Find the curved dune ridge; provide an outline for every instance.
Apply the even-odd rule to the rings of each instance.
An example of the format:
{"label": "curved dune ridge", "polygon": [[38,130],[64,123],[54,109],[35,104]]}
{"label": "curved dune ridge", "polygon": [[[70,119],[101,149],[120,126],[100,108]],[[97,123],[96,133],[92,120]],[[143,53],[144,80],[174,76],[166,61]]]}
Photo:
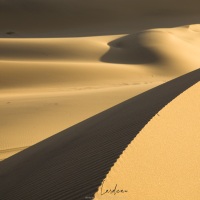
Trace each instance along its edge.
{"label": "curved dune ridge", "polygon": [[121,154],[149,121],[153,117],[166,105],[187,89],[199,81],[200,51],[200,0],[176,0],[163,0],[161,4],[159,0],[19,0],[0,0],[0,167],[0,200],[67,200],[80,200],[93,197],[108,173]]}
{"label": "curved dune ridge", "polygon": [[[146,92],[122,103],[82,122],[51,137],[30,147],[19,153],[5,160],[0,163],[0,197],[5,200],[34,199],[43,200],[41,199],[57,200],[68,199],[72,200],[83,199],[93,196],[113,165],[128,145],[149,121],[154,116],[167,104],[200,80],[200,69],[199,69],[168,82]],[[179,140],[180,133],[175,137]]]}
{"label": "curved dune ridge", "polygon": [[[181,94],[160,111],[140,132],[137,136],[125,150],[109,172],[95,196],[94,200],[107,199],[114,200],[119,198],[126,200],[135,199],[140,200],[167,199],[180,200],[199,199],[199,193],[200,187],[199,183],[200,179],[200,172],[199,168],[200,156],[199,150],[200,140],[200,127],[199,123],[200,115],[200,81]],[[106,190],[113,190],[116,186],[116,192],[106,192]],[[117,193],[117,189],[119,191],[123,190],[125,191]]]}
{"label": "curved dune ridge", "polygon": [[[102,61],[107,62],[115,63],[136,64],[152,64],[155,66],[159,66],[162,70],[165,69],[166,71],[175,73],[181,70],[187,70],[190,68],[190,64],[194,66],[199,64],[198,56],[200,49],[200,24],[194,24],[193,25],[178,27],[175,28],[155,29],[148,30],[125,36],[117,39],[109,43],[110,49],[101,59]],[[178,51],[172,51],[176,49]]]}
{"label": "curved dune ridge", "polygon": [[23,149],[51,136],[56,133],[67,128],[125,100],[174,78],[198,68],[200,64],[199,58],[200,50],[200,33],[198,24],[191,25],[173,28],[167,28],[153,29],[122,35],[116,35],[70,38],[0,38],[0,87],[1,91],[0,98],[1,113],[0,120],[0,160],[4,159],[17,152],[15,149]]}
{"label": "curved dune ridge", "polygon": [[[154,64],[162,62],[167,62],[165,65],[175,68],[175,63],[181,71],[181,64],[183,64],[183,70],[187,65],[198,61],[197,56],[199,54],[200,42],[199,35],[200,37],[200,31],[199,24],[194,24],[171,28],[149,29],[128,34],[86,37],[66,38],[0,38],[0,61],[17,61],[36,62],[36,64],[43,62],[53,62],[60,63],[66,62],[85,63],[95,63],[101,61],[110,63],[127,64]],[[176,47],[177,51],[175,52],[171,50]],[[188,51],[191,52],[188,56]]]}
{"label": "curved dune ridge", "polygon": [[[1,82],[0,89],[6,92],[9,89],[34,89],[38,91],[45,88],[49,90],[55,90],[72,87],[91,87],[91,85],[96,85],[101,87],[106,85],[120,84],[124,83],[128,85],[133,84],[133,78],[136,81],[149,81],[153,82],[167,80],[173,77],[178,76],[198,68],[199,64],[200,42],[200,35],[199,24],[167,29],[155,29],[122,36],[108,36],[80,38],[65,38],[43,39],[39,38],[31,39],[0,39],[0,78]],[[177,49],[177,51],[172,51],[172,49]],[[137,77],[142,75],[142,79]]]}

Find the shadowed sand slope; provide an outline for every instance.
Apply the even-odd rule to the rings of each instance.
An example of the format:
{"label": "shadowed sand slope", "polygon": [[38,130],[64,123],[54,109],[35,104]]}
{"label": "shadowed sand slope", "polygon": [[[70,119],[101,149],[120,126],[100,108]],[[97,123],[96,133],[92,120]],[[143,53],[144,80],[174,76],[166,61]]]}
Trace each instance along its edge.
{"label": "shadowed sand slope", "polygon": [[67,90],[55,92],[48,92],[45,90],[40,89],[40,93],[21,91],[17,92],[15,91],[13,95],[9,93],[0,98],[1,115],[0,118],[0,160],[4,159],[23,149],[49,137],[75,124],[115,105],[133,96],[135,96],[162,83],[163,82],[149,83],[148,84],[144,83],[129,85],[119,85],[107,88],[77,87]]}
{"label": "shadowed sand slope", "polygon": [[119,38],[109,43],[110,49],[107,53],[102,56],[101,61],[106,62],[112,63],[131,64],[141,64],[139,65],[149,64],[155,67],[157,66],[157,70],[161,70],[168,71],[168,73],[176,73],[182,70],[187,70],[192,66],[199,65],[200,41],[200,24],[189,25],[180,27],[156,29],[148,30],[127,35]]}
{"label": "shadowed sand slope", "polygon": [[32,145],[51,136],[56,133],[61,131],[125,100],[165,82],[181,75],[197,69],[200,64],[199,56],[200,54],[200,29],[198,24],[194,24],[181,27],[153,29],[144,31],[137,32],[127,35],[112,35],[72,38],[0,38],[0,105],[1,109],[0,122],[0,160],[4,159],[20,150]]}
{"label": "shadowed sand slope", "polygon": [[160,111],[163,107],[183,92],[200,80],[200,71],[199,69],[146,92],[122,103],[97,115],[51,137],[5,160],[0,163],[0,199],[7,200],[35,199],[40,200],[44,199],[55,200],[63,200],[67,199],[74,200],[85,199],[86,196],[93,196],[108,172],[122,152],[127,146],[154,115]]}
{"label": "shadowed sand slope", "polygon": [[[97,199],[106,199],[115,200],[121,198],[125,200],[135,199],[140,200],[151,200],[160,199],[165,200],[169,199],[178,200],[195,200],[199,199],[199,193],[200,187],[199,183],[200,177],[200,168],[199,170],[200,154],[199,150],[200,142],[200,126],[199,122],[200,118],[200,81],[185,91],[166,106],[144,127],[119,158],[108,174],[103,184],[103,185],[95,195]],[[119,193],[115,195],[110,193],[105,193],[106,189],[114,189],[116,184],[119,188],[129,191],[125,193]]]}

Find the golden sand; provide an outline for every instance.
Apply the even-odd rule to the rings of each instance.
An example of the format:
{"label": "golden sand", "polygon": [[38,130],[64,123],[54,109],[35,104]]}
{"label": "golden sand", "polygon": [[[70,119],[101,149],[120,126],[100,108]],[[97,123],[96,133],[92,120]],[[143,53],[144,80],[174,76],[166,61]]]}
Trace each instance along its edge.
{"label": "golden sand", "polygon": [[[175,200],[182,199],[186,200],[199,198],[199,191],[200,171],[198,166],[200,155],[199,156],[200,134],[199,136],[200,129],[199,125],[200,113],[200,82],[197,83],[176,98],[159,112],[142,130],[126,149],[111,169],[95,196],[95,200],[106,199],[122,199],[126,200],[133,199],[141,200],[146,199],[148,200],[171,199]],[[112,190],[116,187],[115,191]]]}
{"label": "golden sand", "polygon": [[181,6],[173,1],[162,2],[162,6],[157,0],[152,1],[150,7],[149,2],[142,2],[129,0],[123,1],[117,0],[103,1],[93,1],[89,0],[86,2],[78,1],[28,1],[20,0],[16,2],[1,1],[0,24],[0,106],[1,110],[0,121],[0,160],[16,153],[16,149],[22,149],[34,144],[54,134],[125,100],[176,77],[196,69],[200,66],[200,30],[199,25],[194,23],[199,22],[199,1],[192,4],[181,2]]}

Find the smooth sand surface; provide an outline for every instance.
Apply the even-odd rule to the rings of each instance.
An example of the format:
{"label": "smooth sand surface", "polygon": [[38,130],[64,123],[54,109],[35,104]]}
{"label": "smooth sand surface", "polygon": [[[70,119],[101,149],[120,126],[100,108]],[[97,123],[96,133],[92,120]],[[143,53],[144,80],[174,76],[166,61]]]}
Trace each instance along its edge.
{"label": "smooth sand surface", "polygon": [[[200,177],[200,168],[199,170],[200,154],[199,150],[200,142],[200,128],[199,124],[200,114],[200,81],[185,91],[167,105],[160,111],[155,116],[140,132],[122,154],[110,171],[95,196],[95,200],[106,199],[114,200],[119,199],[129,200],[132,199],[160,200],[159,199],[165,200],[170,199],[177,200],[181,199],[185,200],[192,199],[198,200],[200,187],[199,183]],[[115,192],[111,192],[116,186]],[[121,190],[125,190],[122,192],[116,193]],[[105,193],[107,189],[109,192]]]}
{"label": "smooth sand surface", "polygon": [[185,0],[178,3],[171,0],[160,3],[158,0],[154,0],[150,3],[146,1],[133,0],[89,0],[85,1],[77,0],[60,0],[56,1],[50,0],[20,0],[13,2],[8,0],[0,2],[0,112],[0,161],[60,131],[134,96],[174,78],[189,72],[198,68],[200,64],[199,58],[200,50],[200,4],[197,0],[189,3]]}
{"label": "smooth sand surface", "polygon": [[[147,91],[90,118],[67,129],[47,139],[32,146],[0,163],[0,197],[4,200],[12,200],[33,199],[42,200],[46,199],[51,200],[64,200],[68,199],[73,200],[91,199],[97,191],[103,180],[122,153],[132,141],[135,137],[144,127],[157,113],[160,115],[161,109],[175,99],[183,92],[200,81],[200,69],[199,69]],[[159,153],[159,147],[155,146],[156,152],[152,151],[154,147],[145,140],[144,145],[152,147],[151,151],[156,154],[158,159],[164,159]],[[175,136],[170,132],[170,140],[176,139],[171,143],[172,147],[181,136],[180,132]],[[142,138],[139,143],[139,152],[145,151]],[[161,134],[158,141],[166,139],[167,135]],[[151,142],[155,141],[150,135],[146,134]],[[187,148],[183,151],[189,153],[185,156],[189,156],[190,152]],[[198,150],[198,145],[190,149],[193,150]],[[197,92],[195,101],[200,98]],[[190,107],[187,108],[186,115],[190,111]],[[198,169],[198,163],[192,163],[196,165]],[[173,122],[174,118],[170,115]],[[189,138],[190,133],[186,134]],[[189,145],[192,140],[190,137]],[[151,176],[147,178],[152,178],[155,176]],[[190,163],[187,162],[188,167]],[[183,105],[180,105],[181,109]],[[178,114],[182,115],[182,112]]]}
{"label": "smooth sand surface", "polygon": [[[129,98],[130,95],[134,96],[157,85],[159,83],[154,83],[150,84],[139,84],[133,87],[132,85],[128,86],[120,86],[109,88],[89,89],[85,89],[81,92],[82,89],[72,89],[72,91],[65,91],[50,93],[52,92],[47,93],[33,94],[35,93],[25,94],[20,92],[13,96],[6,96],[0,98],[1,114],[1,121],[0,148],[1,146],[0,155],[0,160],[10,156],[50,136],[87,118]],[[105,100],[101,98],[106,98]]]}
{"label": "smooth sand surface", "polygon": [[[1,126],[0,136],[1,140],[0,151],[9,153],[1,153],[0,160],[15,153],[14,149],[22,149],[38,142],[62,130],[137,94],[141,93],[172,78],[190,71],[196,68],[200,64],[198,58],[200,50],[199,36],[200,34],[198,25],[177,28],[149,30],[140,33],[123,36],[109,36],[78,38],[44,39],[0,39],[1,72],[0,76],[1,86],[0,104],[2,108],[0,120]],[[175,53],[171,50],[179,47],[179,51]]]}

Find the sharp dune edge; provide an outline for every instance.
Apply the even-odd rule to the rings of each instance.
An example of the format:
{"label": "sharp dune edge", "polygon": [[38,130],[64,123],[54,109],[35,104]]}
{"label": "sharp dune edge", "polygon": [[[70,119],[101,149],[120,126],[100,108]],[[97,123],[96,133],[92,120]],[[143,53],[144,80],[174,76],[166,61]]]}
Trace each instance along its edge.
{"label": "sharp dune edge", "polygon": [[[198,68],[200,64],[199,58],[200,48],[200,30],[199,25],[189,25],[183,27],[147,30],[126,35],[117,35],[73,38],[0,38],[0,87],[1,91],[0,98],[1,113],[0,122],[1,127],[0,136],[0,151],[4,152],[10,149],[21,149],[34,144],[56,133],[125,100],[176,77]],[[8,153],[0,153],[1,160],[15,153],[15,151]]]}
{"label": "sharp dune edge", "polygon": [[[198,183],[200,179],[199,162],[200,128],[199,124],[200,114],[200,81],[182,93],[159,112],[140,132],[137,136],[126,149],[111,169],[104,181],[103,184],[95,195],[95,200],[106,199],[114,200],[115,199],[121,198],[125,200],[134,199],[144,199],[148,200],[161,199],[185,200],[192,199],[199,199],[199,191],[200,187]],[[118,188],[129,191],[126,193],[113,194],[107,193],[102,196],[106,189],[114,189],[116,184],[118,184]]]}
{"label": "sharp dune edge", "polygon": [[[77,200],[85,198],[85,195],[94,195],[103,179],[122,152],[149,120],[164,106],[199,80],[200,52],[200,0],[184,1],[132,0],[21,0],[16,1],[6,0],[0,0],[0,165],[0,199],[26,199],[61,199]],[[92,165],[89,176],[88,166]],[[114,116],[120,113],[121,116]],[[93,163],[98,172],[93,167]],[[131,128],[135,129],[132,133]]]}
{"label": "sharp dune edge", "polygon": [[5,160],[0,163],[0,189],[1,199],[7,200],[10,199],[14,200],[29,199],[36,199],[40,200],[45,199],[53,200],[57,199],[61,200],[68,199],[72,200],[90,198],[94,196],[106,175],[121,154],[131,142],[134,138],[142,129],[162,108],[168,104],[179,95],[195,84],[200,81],[200,71],[199,69],[168,82],[148,91],[126,101],[59,133]]}

